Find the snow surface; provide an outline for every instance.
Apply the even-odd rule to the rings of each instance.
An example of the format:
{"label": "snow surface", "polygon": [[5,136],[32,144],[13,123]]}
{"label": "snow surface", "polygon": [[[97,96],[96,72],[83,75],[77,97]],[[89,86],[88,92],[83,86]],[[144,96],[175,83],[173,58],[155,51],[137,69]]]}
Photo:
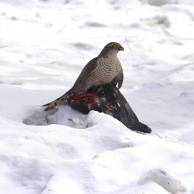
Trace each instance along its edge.
{"label": "snow surface", "polygon": [[[194,193],[194,58],[194,0],[105,0],[88,1],[80,0],[41,0],[1,0],[0,5],[0,148],[0,194],[141,194]],[[41,106],[65,93],[72,85],[86,63],[100,52],[104,45],[112,41],[119,41],[124,47],[126,51],[118,53],[124,70],[124,83],[121,91],[131,105],[141,122],[150,126],[153,130],[152,134],[146,135],[135,133],[113,118],[105,114],[92,111],[87,115],[83,115],[65,106],[60,106],[57,112],[45,113]]]}

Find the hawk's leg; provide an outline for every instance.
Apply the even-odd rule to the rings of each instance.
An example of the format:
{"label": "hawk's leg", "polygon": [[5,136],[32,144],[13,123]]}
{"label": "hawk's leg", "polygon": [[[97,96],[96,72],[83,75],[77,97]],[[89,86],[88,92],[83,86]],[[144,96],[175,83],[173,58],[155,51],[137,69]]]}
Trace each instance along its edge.
{"label": "hawk's leg", "polygon": [[104,104],[104,107],[106,107],[106,109],[111,111],[113,108],[110,104]]}

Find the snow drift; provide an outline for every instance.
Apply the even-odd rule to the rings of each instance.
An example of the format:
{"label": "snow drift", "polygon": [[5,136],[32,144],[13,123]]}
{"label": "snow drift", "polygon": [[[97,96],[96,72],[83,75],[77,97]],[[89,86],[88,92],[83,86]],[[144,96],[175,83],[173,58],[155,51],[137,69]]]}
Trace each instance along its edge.
{"label": "snow drift", "polygon": [[[194,133],[194,111],[194,68],[193,59],[194,42],[193,38],[194,30],[194,9],[192,1],[164,1],[156,5],[156,1],[90,1],[79,0],[67,1],[45,1],[31,0],[27,2],[5,0],[0,2],[0,92],[0,193],[5,194],[62,194],[66,193],[71,194],[127,194],[158,193],[163,194],[194,193],[193,181],[194,177]],[[70,88],[83,67],[89,60],[97,55],[105,44],[112,41],[119,41],[125,48],[125,52],[119,55],[125,73],[124,84],[121,91],[141,121],[149,125],[153,130],[152,134],[146,135],[136,133],[128,129],[121,123],[108,115],[92,111],[87,115],[83,115],[65,106],[61,106],[56,113],[48,114],[43,111],[41,105],[54,99],[61,95]]]}

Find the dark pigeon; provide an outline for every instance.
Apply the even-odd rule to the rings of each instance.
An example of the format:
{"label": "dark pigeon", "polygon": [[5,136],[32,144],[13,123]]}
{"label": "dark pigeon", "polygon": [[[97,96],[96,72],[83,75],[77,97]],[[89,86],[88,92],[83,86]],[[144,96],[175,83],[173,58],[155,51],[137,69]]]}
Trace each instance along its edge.
{"label": "dark pigeon", "polygon": [[148,126],[140,122],[136,115],[124,97],[116,86],[112,84],[107,84],[109,85],[106,85],[94,87],[90,89],[85,93],[81,95],[77,98],[73,96],[67,99],[69,105],[74,109],[84,114],[88,114],[90,112],[89,111],[93,110],[104,113],[110,115],[118,120],[131,130],[138,132],[145,133],[150,133],[153,131]]}

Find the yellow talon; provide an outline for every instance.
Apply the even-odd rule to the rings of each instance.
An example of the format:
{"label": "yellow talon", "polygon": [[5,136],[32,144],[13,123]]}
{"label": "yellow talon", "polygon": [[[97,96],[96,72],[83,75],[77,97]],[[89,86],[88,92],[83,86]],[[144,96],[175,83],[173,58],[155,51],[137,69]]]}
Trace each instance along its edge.
{"label": "yellow talon", "polygon": [[104,105],[108,110],[112,110],[112,106],[107,104]]}

